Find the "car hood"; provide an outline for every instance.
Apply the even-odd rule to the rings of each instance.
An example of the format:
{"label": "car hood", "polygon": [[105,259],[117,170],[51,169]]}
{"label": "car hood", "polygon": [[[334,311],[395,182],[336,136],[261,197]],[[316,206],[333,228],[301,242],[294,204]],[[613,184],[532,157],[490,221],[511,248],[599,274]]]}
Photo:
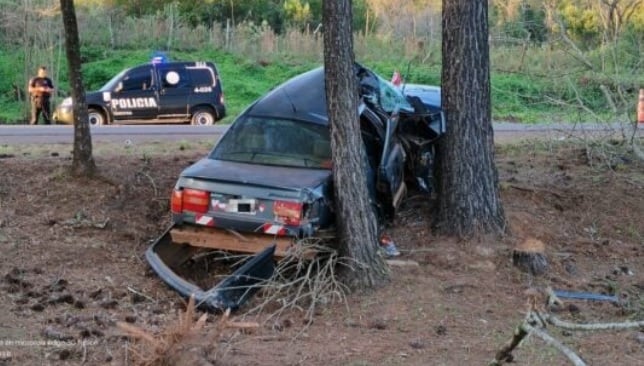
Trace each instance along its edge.
{"label": "car hood", "polygon": [[181,173],[181,177],[188,178],[192,178],[248,185],[291,189],[314,188],[318,186],[331,177],[331,171],[323,169],[314,169],[285,167],[242,163],[204,158],[186,169]]}
{"label": "car hood", "polygon": [[93,103],[100,104],[105,103],[103,95],[104,97],[103,92],[97,91],[91,91],[86,93],[86,103],[90,104]]}
{"label": "car hood", "polygon": [[437,86],[426,85],[418,84],[406,84],[404,86],[403,93],[408,96],[414,96],[419,97],[424,104],[429,105],[433,107],[440,108],[441,106],[441,88]]}

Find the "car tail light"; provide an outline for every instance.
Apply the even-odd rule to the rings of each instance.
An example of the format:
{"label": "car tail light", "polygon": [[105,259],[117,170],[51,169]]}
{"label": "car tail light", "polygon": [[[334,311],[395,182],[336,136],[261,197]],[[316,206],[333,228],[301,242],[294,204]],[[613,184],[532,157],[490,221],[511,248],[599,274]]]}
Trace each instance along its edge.
{"label": "car tail light", "polygon": [[209,210],[210,196],[209,192],[205,191],[198,190],[192,189],[184,189],[182,195],[182,211],[189,211],[197,213],[205,213]]}
{"label": "car tail light", "polygon": [[223,91],[220,95],[219,101],[221,105],[224,105],[225,103],[225,99]]}
{"label": "car tail light", "polygon": [[301,221],[303,217],[303,203],[299,202],[281,201],[275,201],[273,205],[273,211],[278,220],[288,225],[300,225]]}
{"label": "car tail light", "polygon": [[181,190],[174,190],[171,197],[171,212],[175,214],[180,214],[183,210],[183,191]]}

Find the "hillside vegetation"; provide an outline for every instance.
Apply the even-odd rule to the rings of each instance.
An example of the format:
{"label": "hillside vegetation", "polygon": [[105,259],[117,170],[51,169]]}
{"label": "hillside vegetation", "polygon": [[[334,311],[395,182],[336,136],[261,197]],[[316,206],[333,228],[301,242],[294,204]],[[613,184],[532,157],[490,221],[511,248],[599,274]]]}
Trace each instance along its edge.
{"label": "hillside vegetation", "polygon": [[[77,10],[82,48],[84,78],[87,90],[95,90],[122,69],[149,61],[153,51],[163,50],[174,60],[207,60],[216,62],[220,70],[229,113],[228,122],[247,105],[274,86],[299,73],[322,64],[322,31],[320,25],[320,0],[242,0],[233,2],[214,0],[202,2],[196,7],[192,1],[117,1],[78,0]],[[638,91],[644,84],[641,55],[644,47],[644,1],[622,1],[600,2],[585,0],[557,0],[544,3],[531,0],[492,0],[490,4],[493,119],[531,123],[535,122],[632,120]],[[440,17],[440,0],[401,1],[354,0],[355,51],[357,60],[389,79],[394,70],[400,70],[409,82],[439,85],[441,72]],[[57,88],[56,103],[69,94],[61,21],[56,0],[32,0],[34,10],[25,10],[21,1],[6,0],[0,13],[0,123],[24,123],[27,115],[26,82],[40,64],[47,65]]]}

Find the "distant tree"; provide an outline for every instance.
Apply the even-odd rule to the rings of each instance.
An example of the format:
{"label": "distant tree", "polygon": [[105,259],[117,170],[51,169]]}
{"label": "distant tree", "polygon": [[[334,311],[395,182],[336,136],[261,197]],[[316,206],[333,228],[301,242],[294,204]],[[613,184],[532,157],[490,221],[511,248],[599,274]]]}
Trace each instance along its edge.
{"label": "distant tree", "polygon": [[491,116],[489,47],[488,40],[488,0],[444,0],[442,15],[442,106],[446,113],[448,130],[438,146],[438,211],[436,226],[439,232],[450,235],[468,236],[480,233],[503,233],[507,227],[499,192],[498,175],[494,159],[494,146]]}
{"label": "distant tree", "polygon": [[96,167],[92,153],[92,145],[85,94],[82,80],[80,46],[76,16],[73,0],[60,0],[61,9],[65,33],[65,45],[68,64],[70,84],[72,89],[71,92],[73,103],[74,125],[74,145],[73,150],[72,173],[78,176],[91,176],[95,173]]}
{"label": "distant tree", "polygon": [[545,20],[545,9],[541,0],[493,0],[489,3],[491,8],[490,17],[496,21],[492,22],[506,35],[511,37],[527,39],[531,42],[539,44],[545,41],[548,34],[548,30]]}
{"label": "distant tree", "polygon": [[312,15],[310,6],[308,2],[303,2],[299,0],[285,0],[283,6],[286,17],[290,22],[290,23],[299,27],[305,26],[311,19]]}
{"label": "distant tree", "polygon": [[358,96],[358,89],[353,50],[351,0],[328,0],[323,2],[324,58],[327,107],[331,130],[331,145],[333,157],[333,175],[335,195],[336,224],[341,250],[344,255],[356,261],[350,271],[346,272],[346,279],[349,285],[354,288],[373,287],[387,278],[388,273],[383,259],[378,254],[378,243],[376,218],[371,206],[363,163],[366,158],[360,131],[357,100]]}

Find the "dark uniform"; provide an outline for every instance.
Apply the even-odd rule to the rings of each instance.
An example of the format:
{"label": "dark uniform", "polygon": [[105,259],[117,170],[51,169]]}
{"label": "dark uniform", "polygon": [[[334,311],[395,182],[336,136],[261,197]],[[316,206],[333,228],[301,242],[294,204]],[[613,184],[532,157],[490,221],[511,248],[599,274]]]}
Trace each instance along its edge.
{"label": "dark uniform", "polygon": [[[42,77],[38,76],[31,79],[29,83],[31,98],[31,115],[30,124],[33,125],[38,124],[38,120],[41,113],[42,113],[45,124],[51,124],[50,100],[51,94],[50,90],[53,90],[54,87],[51,79],[47,77]],[[48,90],[50,91],[43,91]]]}

